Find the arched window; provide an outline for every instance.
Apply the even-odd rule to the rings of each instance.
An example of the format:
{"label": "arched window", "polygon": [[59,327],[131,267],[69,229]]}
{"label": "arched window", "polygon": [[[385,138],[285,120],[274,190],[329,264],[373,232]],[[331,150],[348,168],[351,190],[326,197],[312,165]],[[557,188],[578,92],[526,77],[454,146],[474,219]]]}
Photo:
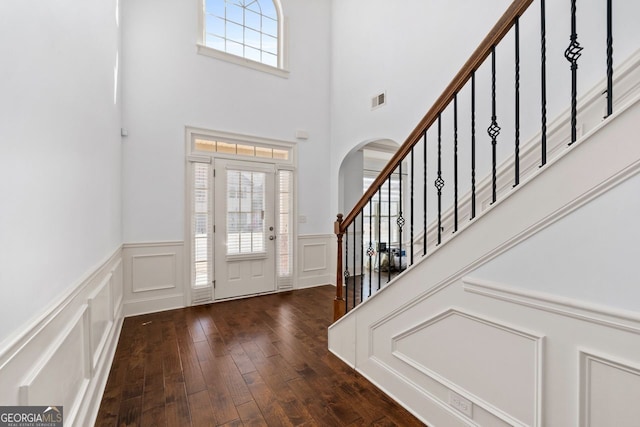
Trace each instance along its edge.
{"label": "arched window", "polygon": [[281,39],[281,13],[273,0],[203,0],[202,38],[201,44],[209,48],[277,68],[283,68],[283,64],[280,39]]}

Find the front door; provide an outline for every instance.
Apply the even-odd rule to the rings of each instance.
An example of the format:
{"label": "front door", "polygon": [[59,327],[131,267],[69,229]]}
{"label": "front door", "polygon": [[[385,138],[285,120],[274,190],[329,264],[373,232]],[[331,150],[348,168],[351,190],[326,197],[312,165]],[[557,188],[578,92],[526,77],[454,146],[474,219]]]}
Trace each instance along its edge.
{"label": "front door", "polygon": [[214,299],[218,300],[275,291],[275,195],[275,167],[271,164],[221,159],[215,159],[214,210]]}

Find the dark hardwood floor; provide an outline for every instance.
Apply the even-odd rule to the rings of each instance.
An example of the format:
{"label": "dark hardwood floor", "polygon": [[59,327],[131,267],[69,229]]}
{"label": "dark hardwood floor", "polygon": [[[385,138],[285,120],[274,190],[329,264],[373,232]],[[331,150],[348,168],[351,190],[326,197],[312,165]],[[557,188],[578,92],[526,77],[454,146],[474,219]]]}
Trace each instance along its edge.
{"label": "dark hardwood floor", "polygon": [[332,318],[332,298],[336,290],[331,285],[315,288],[126,318],[96,422],[96,426],[217,426],[268,425],[343,426],[347,425],[404,426],[424,425],[327,350],[327,330]]}

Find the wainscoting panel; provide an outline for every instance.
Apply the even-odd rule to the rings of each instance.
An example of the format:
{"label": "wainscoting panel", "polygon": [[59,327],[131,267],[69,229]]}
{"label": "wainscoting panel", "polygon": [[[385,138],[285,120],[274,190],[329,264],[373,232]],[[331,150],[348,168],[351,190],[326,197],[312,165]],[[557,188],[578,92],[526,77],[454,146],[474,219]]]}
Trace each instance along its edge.
{"label": "wainscoting panel", "polygon": [[157,254],[134,255],[131,257],[132,267],[132,293],[145,292],[176,288],[176,253],[161,253]]}
{"label": "wainscoting panel", "polygon": [[113,274],[111,276],[111,283],[110,281],[111,288],[112,302],[113,314],[113,318],[116,319],[122,316],[123,298],[124,293],[123,278],[123,265],[121,257],[117,263],[113,270]]}
{"label": "wainscoting panel", "polygon": [[332,234],[321,234],[319,235],[300,235],[298,238],[298,278],[296,288],[302,288],[330,284],[335,284],[335,265],[336,237]]}
{"label": "wainscoting panel", "polygon": [[327,259],[327,242],[322,243],[307,243],[303,244],[303,267],[302,272],[322,271],[326,271],[328,266]]}
{"label": "wainscoting panel", "polygon": [[19,405],[64,406],[65,422],[72,425],[89,382],[90,376],[90,354],[87,347],[90,340],[89,331],[87,330],[88,308],[85,304],[74,317],[68,328],[57,337],[51,347],[44,350],[41,358],[20,388]]}
{"label": "wainscoting panel", "polygon": [[24,329],[22,333],[0,353],[0,405],[64,405],[64,426],[88,426],[94,424],[122,325],[122,251],[119,246],[115,252],[93,269],[54,304]]}
{"label": "wainscoting panel", "polygon": [[183,307],[185,306],[186,296],[184,269],[184,242],[173,241],[174,242],[128,243],[123,246],[124,308],[124,316],[130,316]]}
{"label": "wainscoting panel", "polygon": [[109,274],[95,292],[89,299],[89,317],[91,336],[90,350],[91,358],[91,368],[94,369],[97,365],[98,361],[107,342],[108,333],[111,328],[113,319],[113,315],[111,291],[112,274]]}
{"label": "wainscoting panel", "polygon": [[[536,397],[539,386],[540,359],[542,338],[459,311],[451,309],[442,313],[392,337],[392,354],[421,373],[464,395],[472,396],[475,403],[480,405],[479,395],[483,396],[481,405],[490,411],[509,414],[507,421],[518,420],[523,424],[534,425],[539,402]],[[423,351],[425,346],[438,351]],[[521,404],[528,401],[528,405]]]}
{"label": "wainscoting panel", "polygon": [[616,361],[604,356],[598,356],[585,352],[580,352],[581,370],[581,409],[582,421],[580,425],[587,427],[614,425],[618,427],[633,427],[638,425],[640,418],[640,368]]}

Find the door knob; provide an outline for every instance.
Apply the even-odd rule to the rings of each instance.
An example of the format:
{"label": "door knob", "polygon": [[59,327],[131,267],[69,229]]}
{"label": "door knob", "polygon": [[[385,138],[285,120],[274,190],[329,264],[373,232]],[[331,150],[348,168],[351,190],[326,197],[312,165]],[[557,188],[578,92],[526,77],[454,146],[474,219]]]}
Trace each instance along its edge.
{"label": "door knob", "polygon": [[269,238],[269,240],[275,240],[276,237],[272,235],[270,235]]}

